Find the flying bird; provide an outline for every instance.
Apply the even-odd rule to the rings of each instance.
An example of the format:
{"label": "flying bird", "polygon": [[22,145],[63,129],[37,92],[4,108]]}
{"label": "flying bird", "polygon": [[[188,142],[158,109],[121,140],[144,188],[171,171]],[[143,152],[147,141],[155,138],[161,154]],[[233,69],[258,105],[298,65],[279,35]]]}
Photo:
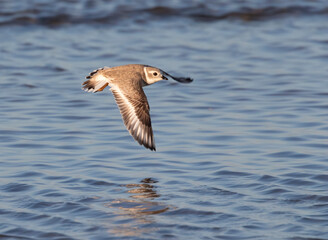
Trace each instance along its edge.
{"label": "flying bird", "polygon": [[123,121],[128,131],[137,142],[152,151],[156,151],[155,141],[154,139],[150,116],[149,112],[150,110],[147,98],[142,88],[162,80],[168,80],[168,77],[182,83],[189,83],[194,80],[190,78],[180,77],[175,77],[158,68],[146,65],[134,64],[120,66],[99,68],[90,73],[85,79],[89,79],[83,83],[82,89],[88,92],[99,92],[104,90],[108,85],[113,94],[123,119]]}

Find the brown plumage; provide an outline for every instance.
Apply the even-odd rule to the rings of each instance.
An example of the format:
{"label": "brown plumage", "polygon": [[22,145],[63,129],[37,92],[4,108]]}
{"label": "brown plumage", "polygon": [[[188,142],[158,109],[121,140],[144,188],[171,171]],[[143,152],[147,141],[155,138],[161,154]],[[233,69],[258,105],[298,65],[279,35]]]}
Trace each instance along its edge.
{"label": "brown plumage", "polygon": [[149,106],[147,98],[142,88],[145,86],[152,84],[163,79],[167,80],[166,75],[180,82],[191,82],[191,78],[179,78],[173,77],[160,69],[145,65],[133,64],[120,66],[110,68],[106,67],[98,69],[90,73],[86,78],[89,79],[83,83],[83,90],[90,92],[97,92],[101,91],[108,86],[110,87],[123,119],[124,124],[129,132],[138,143],[151,150],[156,152],[156,149],[149,111]]}

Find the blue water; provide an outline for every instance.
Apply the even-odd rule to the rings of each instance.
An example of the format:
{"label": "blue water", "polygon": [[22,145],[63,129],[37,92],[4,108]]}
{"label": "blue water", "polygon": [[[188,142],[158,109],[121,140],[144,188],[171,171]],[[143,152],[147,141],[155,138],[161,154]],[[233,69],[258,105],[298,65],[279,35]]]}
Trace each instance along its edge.
{"label": "blue water", "polygon": [[[0,2],[0,215],[0,239],[218,239],[328,239],[328,28],[327,3],[323,1],[246,1],[166,2],[155,1],[151,3],[120,1],[50,1],[36,0],[32,3],[8,0]],[[82,92],[81,85],[86,75],[97,67],[142,63],[158,67],[174,75],[193,77],[195,82],[186,85],[171,81],[162,81],[144,89],[149,101],[157,152],[152,152],[138,145],[126,130],[112,95],[108,90],[95,94]]]}

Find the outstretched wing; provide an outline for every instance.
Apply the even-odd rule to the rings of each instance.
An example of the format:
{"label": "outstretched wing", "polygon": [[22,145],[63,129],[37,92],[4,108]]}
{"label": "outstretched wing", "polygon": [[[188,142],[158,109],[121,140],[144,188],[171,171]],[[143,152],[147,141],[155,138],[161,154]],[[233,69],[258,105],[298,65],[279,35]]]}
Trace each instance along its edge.
{"label": "outstretched wing", "polygon": [[90,73],[86,78],[86,79],[90,79],[81,84],[83,85],[82,89],[88,92],[97,92],[101,91],[108,86],[109,82],[110,82],[110,78],[103,75],[104,70],[108,69],[108,67],[103,67],[105,68],[100,68]]}
{"label": "outstretched wing", "polygon": [[145,94],[141,86],[135,86],[135,88],[128,88],[129,92],[125,91],[116,86],[112,86],[111,90],[114,96],[119,109],[126,127],[129,132],[138,143],[153,151],[156,151],[155,143],[151,124],[151,120],[149,112],[149,105]]}

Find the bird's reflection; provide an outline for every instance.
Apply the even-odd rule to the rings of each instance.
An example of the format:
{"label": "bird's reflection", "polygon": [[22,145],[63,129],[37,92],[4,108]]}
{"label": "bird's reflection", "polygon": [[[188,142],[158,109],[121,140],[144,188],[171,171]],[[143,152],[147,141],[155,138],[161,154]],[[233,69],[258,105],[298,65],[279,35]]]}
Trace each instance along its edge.
{"label": "bird's reflection", "polygon": [[128,189],[126,192],[130,194],[129,199],[119,199],[106,204],[106,206],[112,208],[117,209],[117,212],[115,209],[115,226],[110,228],[109,232],[118,236],[139,236],[145,233],[155,231],[155,221],[152,215],[163,213],[169,209],[168,206],[154,200],[160,196],[156,191],[156,187],[153,185],[158,182],[151,178],[144,178],[140,183],[136,184],[127,184],[122,186]]}

